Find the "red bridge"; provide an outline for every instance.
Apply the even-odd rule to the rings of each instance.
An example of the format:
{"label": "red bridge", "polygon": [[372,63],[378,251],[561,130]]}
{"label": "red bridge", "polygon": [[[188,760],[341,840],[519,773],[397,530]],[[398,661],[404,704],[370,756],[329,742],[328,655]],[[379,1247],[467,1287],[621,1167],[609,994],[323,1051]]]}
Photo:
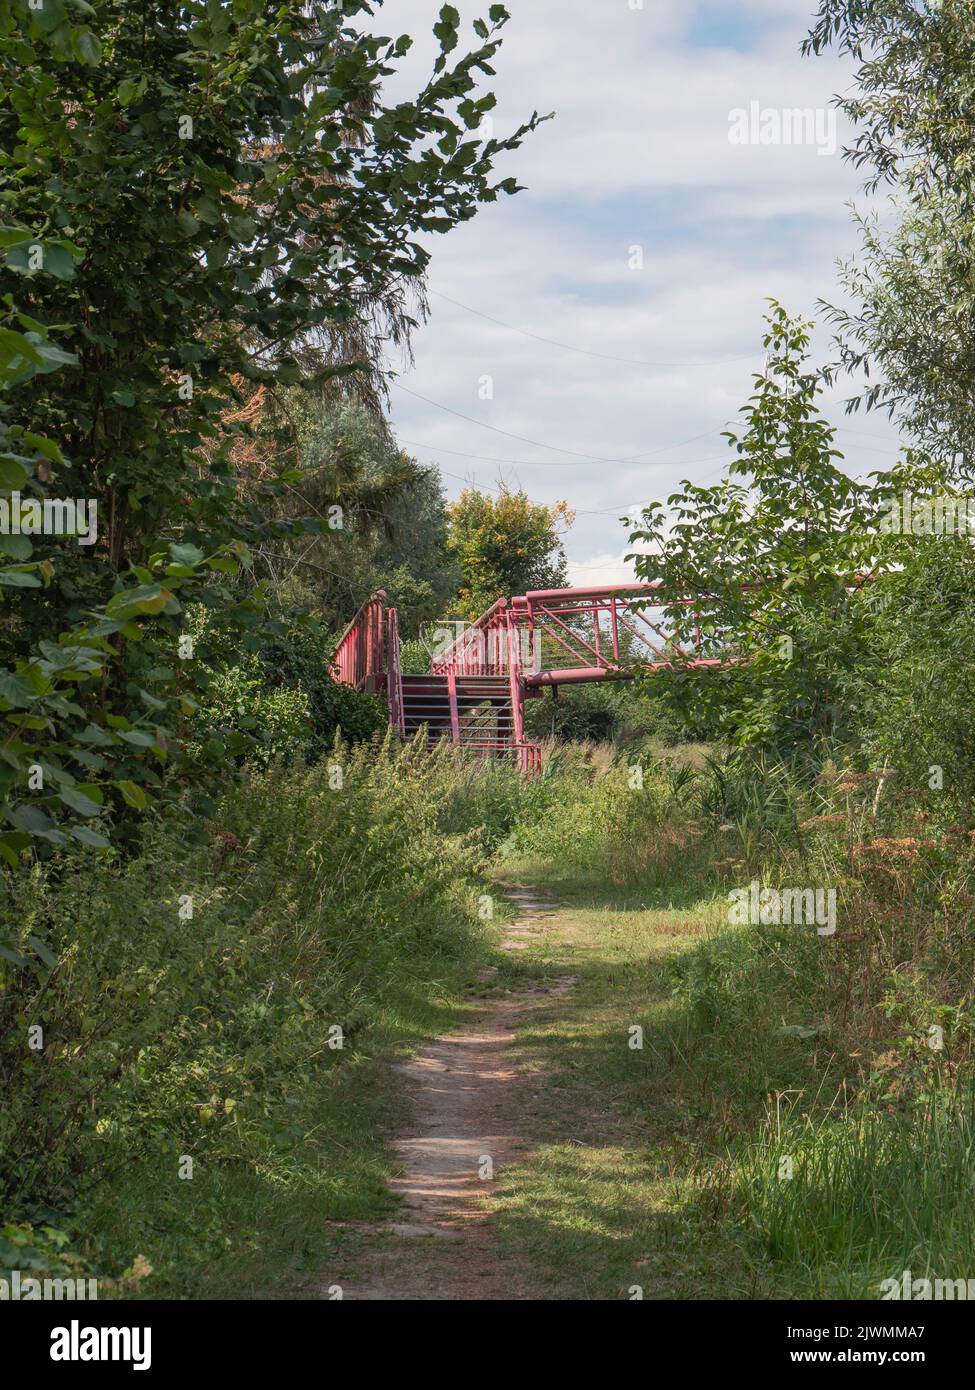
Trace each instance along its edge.
{"label": "red bridge", "polygon": [[[332,670],[336,679],[357,689],[386,693],[391,724],[405,738],[425,728],[430,746],[444,739],[487,756],[513,758],[523,771],[537,771],[542,761],[539,746],[524,739],[524,699],[539,697],[546,686],[631,677],[637,671],[670,665],[676,652],[665,631],[665,606],[654,601],[659,585],[640,585],[531,591],[509,600],[502,597],[474,622],[444,623],[425,636],[431,657],[429,674],[402,673],[396,609],[388,605],[383,590],[371,596],[350,623],[337,644]],[[713,666],[721,664],[718,658],[696,657],[690,665]]]}

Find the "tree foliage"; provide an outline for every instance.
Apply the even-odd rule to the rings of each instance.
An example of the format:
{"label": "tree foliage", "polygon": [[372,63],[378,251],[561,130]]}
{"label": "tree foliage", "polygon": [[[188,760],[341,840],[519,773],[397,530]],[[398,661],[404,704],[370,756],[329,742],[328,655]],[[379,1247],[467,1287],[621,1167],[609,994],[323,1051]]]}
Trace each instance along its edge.
{"label": "tree foliage", "polygon": [[561,542],[562,530],[570,525],[573,519],[565,501],[549,506],[532,502],[522,490],[515,492],[502,485],[496,498],[469,486],[449,509],[448,549],[460,565],[461,577],[458,593],[458,610],[461,616],[473,620],[500,597],[521,594],[528,590],[560,587],[566,584],[566,562]]}
{"label": "tree foliage", "polygon": [[975,12],[969,0],[917,4],[915,0],[821,0],[816,21],[803,50],[821,54],[832,44],[858,62],[855,84],[836,100],[856,126],[857,134],[845,156],[866,173],[867,187],[892,186],[900,193],[899,225],[888,235],[872,220],[861,220],[863,255],[843,268],[853,305],[824,306],[838,328],[839,368],[869,380],[848,405],[884,408],[922,444],[937,451],[947,476],[971,477],[973,453],[973,275],[975,264]]}
{"label": "tree foliage", "polygon": [[[0,852],[13,859],[32,841],[60,843],[64,815],[74,836],[103,846],[105,835],[85,822],[175,786],[197,712],[219,664],[204,642],[186,654],[185,598],[220,616],[207,630],[233,632],[241,650],[253,652],[282,633],[279,620],[262,620],[267,586],[254,577],[254,551],[322,533],[327,523],[288,505],[301,471],[280,467],[242,482],[233,453],[253,427],[240,413],[258,385],[273,391],[364,376],[374,364],[348,353],[375,340],[377,305],[390,332],[402,331],[408,292],[420,290],[429,255],[419,237],[451,228],[516,183],[491,177],[497,157],[516,147],[537,116],[504,140],[481,138],[476,129],[495,98],[477,91],[498,50],[505,9],[493,4],[469,51],[458,56],[460,15],[445,4],[435,29],[441,51],[416,98],[383,106],[380,85],[412,43],[371,33],[368,0],[307,6],[294,0],[190,0],[183,6],[141,1],[11,0],[0,13],[0,236],[4,250],[0,336],[4,434],[0,486],[31,498],[84,498],[97,503],[100,536],[90,549],[67,537],[9,537],[1,593],[15,596],[0,627],[3,818]],[[204,750],[215,783],[248,741],[239,732],[231,742],[215,737]],[[207,774],[196,762],[188,783],[198,797],[206,791]]]}
{"label": "tree foliage", "polygon": [[[632,556],[640,580],[661,582],[674,652],[673,669],[655,674],[691,726],[704,721],[736,743],[772,745],[782,752],[821,749],[845,733],[844,688],[862,652],[862,618],[855,578],[876,551],[877,507],[871,490],[853,481],[841,468],[832,430],[815,405],[823,384],[808,364],[809,324],[792,318],[773,301],[764,342],[768,361],[744,410],[744,429],[727,435],[738,456],[720,483],[705,487],[686,482],[666,503],[652,503],[630,540],[649,543],[656,549]],[[721,671],[691,667],[689,660],[700,653],[730,661]]]}
{"label": "tree foliage", "polygon": [[905,212],[893,230],[886,232],[875,218],[860,218],[861,252],[840,267],[847,294],[844,304],[823,306],[836,327],[840,361],[827,374],[831,381],[843,370],[854,378],[863,373],[869,381],[849,403],[851,408],[881,409],[896,417],[900,426],[941,460],[943,476],[971,481],[975,462],[975,392],[972,365],[975,342],[973,338],[973,242],[949,194],[927,197],[921,204]]}
{"label": "tree foliage", "polygon": [[338,631],[368,594],[382,587],[398,610],[401,633],[414,633],[421,622],[438,617],[457,588],[458,570],[446,552],[447,514],[441,483],[436,469],[423,466],[397,446],[388,423],[355,400],[334,400],[320,393],[293,390],[288,393],[280,415],[283,429],[272,431],[272,440],[282,436],[281,448],[291,447],[302,478],[290,486],[286,506],[297,517],[309,511],[327,522],[324,531],[262,547],[259,553],[278,596],[288,601],[303,593],[321,621]]}

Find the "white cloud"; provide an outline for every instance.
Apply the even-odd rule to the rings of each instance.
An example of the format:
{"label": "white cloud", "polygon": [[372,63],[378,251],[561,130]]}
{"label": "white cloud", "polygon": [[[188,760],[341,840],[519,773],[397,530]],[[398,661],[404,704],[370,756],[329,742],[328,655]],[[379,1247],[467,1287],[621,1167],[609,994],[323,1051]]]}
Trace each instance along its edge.
{"label": "white cloud", "polygon": [[568,581],[570,586],[591,587],[635,582],[636,577],[632,563],[626,561],[625,555],[629,552],[625,551],[618,554],[608,553],[597,555],[581,563],[570,563],[568,567]]}
{"label": "white cloud", "polygon": [[[543,501],[565,498],[579,515],[566,544],[579,583],[620,582],[626,535],[617,517],[637,499],[664,498],[685,476],[702,483],[716,477],[730,454],[719,433],[744,404],[762,359],[760,340],[766,296],[776,295],[791,311],[813,314],[818,298],[839,298],[834,258],[851,253],[857,240],[844,204],[857,193],[860,175],[838,156],[820,157],[809,147],[732,146],[728,140],[728,111],[756,99],[766,106],[821,106],[850,81],[850,71],[834,59],[803,59],[798,52],[812,9],[807,0],[737,0],[727,14],[756,21],[749,50],[740,52],[717,31],[710,45],[703,19],[720,9],[690,0],[649,0],[640,12],[621,0],[508,0],[512,16],[497,63],[498,133],[537,108],[559,112],[503,164],[528,190],[487,207],[472,221],[431,243],[431,321],[416,335],[416,367],[401,383],[456,414],[393,389],[394,421],[416,455],[439,462],[452,495],[470,478],[489,488],[501,476]],[[415,34],[417,45],[386,98],[407,96],[426,75],[434,46],[423,37],[436,17],[441,0],[396,0],[378,14],[376,30]],[[894,434],[881,420],[856,418],[847,434],[840,386],[824,406],[843,431],[850,471],[864,472],[891,459]],[[635,243],[644,247],[644,269],[628,269],[628,250]],[[828,352],[829,330],[821,324],[813,340],[821,359]],[[479,380],[493,379],[493,400],[478,399]],[[459,7],[467,20],[488,8],[466,0]],[[505,327],[448,301],[452,299],[514,327]],[[585,351],[539,342],[517,328]],[[611,358],[678,364],[653,368]],[[686,35],[697,13],[693,44]]]}

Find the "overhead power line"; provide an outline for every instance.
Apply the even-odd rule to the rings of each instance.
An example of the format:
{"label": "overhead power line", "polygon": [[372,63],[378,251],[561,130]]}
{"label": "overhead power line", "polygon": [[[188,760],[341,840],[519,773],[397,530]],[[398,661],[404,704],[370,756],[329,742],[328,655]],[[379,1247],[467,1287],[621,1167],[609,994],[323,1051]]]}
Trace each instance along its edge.
{"label": "overhead power line", "polygon": [[[473,460],[508,466],[547,466],[562,467],[584,466],[596,460],[588,460],[576,462],[572,460],[531,460],[504,458],[495,456],[484,456],[434,445],[420,441],[413,441],[400,437],[399,443],[434,453],[442,453]],[[725,455],[689,460],[683,459],[673,460],[657,459],[648,461],[660,466],[691,466],[723,460]],[[679,448],[679,444],[664,447]],[[641,462],[640,457],[634,461]]]}
{"label": "overhead power line", "polygon": [[[530,445],[581,460],[586,463],[621,463],[638,462],[652,455],[689,444],[710,436],[732,422],[728,421],[685,440],[643,451],[633,455],[618,457],[608,457],[566,449],[509,432],[465,414],[412,390],[398,382],[391,383],[402,391],[427,404],[474,425]],[[437,446],[423,444],[419,446],[437,451]],[[459,452],[443,450],[443,452]]]}
{"label": "overhead power line", "polygon": [[430,293],[470,313],[520,335],[548,345],[589,357],[612,362],[660,369],[677,368],[698,368],[758,359],[762,355],[759,351],[737,356],[697,362],[665,362],[632,358],[599,352],[559,340],[553,339],[519,327],[463,303],[440,291],[430,290]]}

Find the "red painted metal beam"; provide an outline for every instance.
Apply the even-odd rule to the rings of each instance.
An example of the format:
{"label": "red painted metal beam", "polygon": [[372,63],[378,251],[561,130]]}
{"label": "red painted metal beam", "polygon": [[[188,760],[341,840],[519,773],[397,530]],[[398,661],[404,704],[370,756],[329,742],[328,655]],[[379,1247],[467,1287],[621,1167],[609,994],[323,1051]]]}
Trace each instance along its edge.
{"label": "red painted metal beam", "polygon": [[[550,669],[523,677],[527,687],[537,688],[567,684],[592,682],[604,680],[626,680],[634,678],[636,672],[623,667],[615,669],[611,667],[577,667],[579,668]],[[694,658],[681,665],[692,668],[708,668],[726,666],[732,663],[725,658]],[[675,663],[671,660],[664,659],[639,663],[641,669],[655,670],[673,667]]]}
{"label": "red painted metal beam", "polygon": [[534,600],[548,601],[561,598],[576,599],[598,597],[615,597],[627,594],[643,593],[656,591],[662,587],[662,581],[655,581],[650,583],[613,586],[600,585],[594,586],[526,591],[524,598],[530,602]]}

